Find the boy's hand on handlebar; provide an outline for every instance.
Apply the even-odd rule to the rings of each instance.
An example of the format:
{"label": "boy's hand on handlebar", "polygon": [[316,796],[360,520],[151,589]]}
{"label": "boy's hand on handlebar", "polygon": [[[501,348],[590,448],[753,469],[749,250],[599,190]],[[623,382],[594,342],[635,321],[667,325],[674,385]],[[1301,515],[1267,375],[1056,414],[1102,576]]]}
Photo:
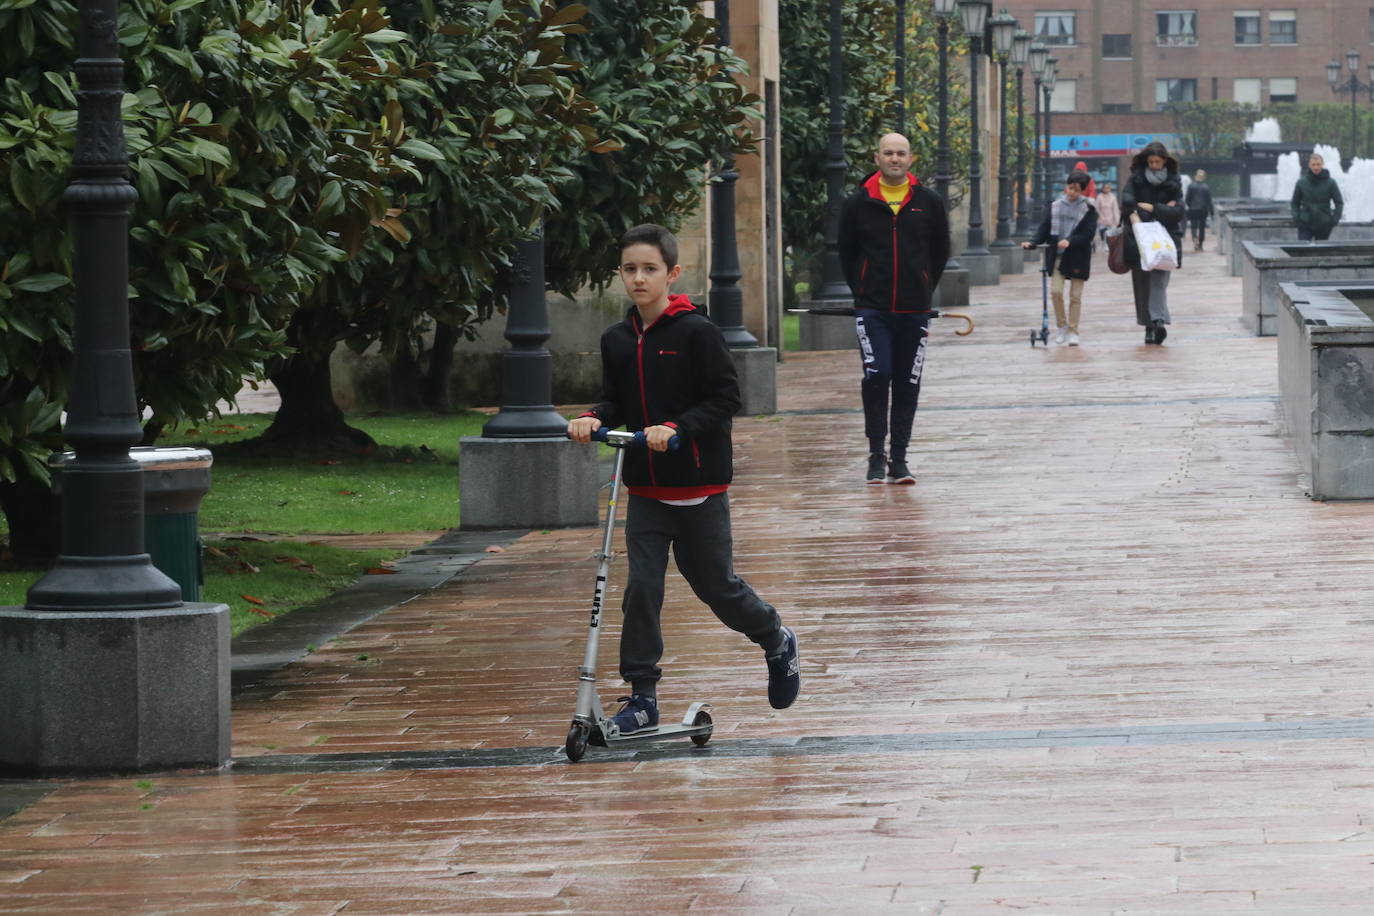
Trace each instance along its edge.
{"label": "boy's hand on handlebar", "polygon": [[591,442],[591,434],[602,426],[601,421],[595,417],[579,417],[569,421],[567,434],[570,439],[581,444],[587,444]]}
{"label": "boy's hand on handlebar", "polygon": [[1026,250],[1031,250],[1034,246],[1028,241],[1024,241],[1021,243],[1021,247]]}
{"label": "boy's hand on handlebar", "polygon": [[663,425],[654,425],[644,429],[645,440],[649,448],[662,453],[668,449],[670,440],[678,434],[677,430]]}
{"label": "boy's hand on handlebar", "polygon": [[1069,239],[1062,239],[1058,242],[1057,247],[1062,250],[1069,247]]}

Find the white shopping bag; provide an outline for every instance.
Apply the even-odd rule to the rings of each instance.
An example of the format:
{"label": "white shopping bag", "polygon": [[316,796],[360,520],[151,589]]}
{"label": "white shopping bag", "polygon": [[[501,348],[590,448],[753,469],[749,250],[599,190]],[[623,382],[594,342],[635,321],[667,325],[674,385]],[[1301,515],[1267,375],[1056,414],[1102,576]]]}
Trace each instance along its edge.
{"label": "white shopping bag", "polygon": [[1177,249],[1171,236],[1161,223],[1153,221],[1134,222],[1133,230],[1140,258],[1141,270],[1173,270],[1178,268],[1179,262]]}

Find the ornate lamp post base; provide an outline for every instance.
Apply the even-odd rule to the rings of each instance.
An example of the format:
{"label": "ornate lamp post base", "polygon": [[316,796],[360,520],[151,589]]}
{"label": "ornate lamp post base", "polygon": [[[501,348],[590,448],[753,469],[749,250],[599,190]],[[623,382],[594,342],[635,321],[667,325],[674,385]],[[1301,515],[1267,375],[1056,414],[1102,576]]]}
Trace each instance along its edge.
{"label": "ornate lamp post base", "polygon": [[[799,349],[805,351],[837,350],[856,349],[858,344],[853,318],[828,315],[800,314],[799,319]],[[798,304],[803,308],[825,307],[830,308],[843,308],[852,307],[853,299],[819,299],[802,301]]]}
{"label": "ornate lamp post base", "polygon": [[597,464],[598,447],[579,445],[561,436],[519,438],[463,437],[460,441],[459,481],[461,530],[586,527],[597,526],[599,517],[598,491],[602,480]]}
{"label": "ornate lamp post base", "polygon": [[937,288],[934,304],[935,308],[948,308],[968,305],[970,301],[970,280],[969,271],[960,264],[959,266],[947,266]]}
{"label": "ornate lamp post base", "polygon": [[223,604],[185,603],[176,608],[121,611],[39,611],[12,607],[0,608],[0,776],[49,776],[221,766],[230,759],[230,609]]}

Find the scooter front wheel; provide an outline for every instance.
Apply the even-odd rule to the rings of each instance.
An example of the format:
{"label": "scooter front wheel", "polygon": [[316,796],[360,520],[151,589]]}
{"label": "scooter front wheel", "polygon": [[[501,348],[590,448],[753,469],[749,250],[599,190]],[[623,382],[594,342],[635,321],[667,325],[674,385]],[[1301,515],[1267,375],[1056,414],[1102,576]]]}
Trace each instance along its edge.
{"label": "scooter front wheel", "polygon": [[[710,726],[713,722],[712,718],[706,710],[700,710],[693,719],[693,726]],[[712,732],[713,731],[709,730],[702,734],[695,734],[691,736],[691,740],[695,746],[700,747],[705,746],[710,739]]]}
{"label": "scooter front wheel", "polygon": [[584,755],[588,746],[590,735],[590,726],[581,722],[574,722],[570,727],[565,744],[565,752],[571,762],[578,762]]}

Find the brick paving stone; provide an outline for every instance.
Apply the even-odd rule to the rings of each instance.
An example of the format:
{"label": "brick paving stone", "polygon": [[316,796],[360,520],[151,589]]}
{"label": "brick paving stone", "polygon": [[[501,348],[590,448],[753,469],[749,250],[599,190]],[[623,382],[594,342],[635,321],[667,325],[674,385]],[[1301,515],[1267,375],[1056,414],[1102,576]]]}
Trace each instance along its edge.
{"label": "brick paving stone", "polygon": [[[1239,287],[1212,252],[1189,256],[1170,286],[1175,323],[1164,348],[1141,345],[1126,280],[1097,269],[1087,287],[1082,348],[1029,348],[1026,331],[1039,323],[1039,282],[1032,272],[974,292],[977,333],[962,340],[937,321],[912,453],[916,487],[866,487],[855,353],[793,353],[779,369],[779,414],[736,422],[738,472],[732,491],[737,567],[799,632],[804,691],[792,710],[769,709],[760,653],[714,621],[673,573],[664,612],[667,675],[660,690],[667,716],[697,698],[715,703],[716,733],[708,749],[631,759],[562,760],[559,751],[573,705],[600,532],[590,529],[532,532],[438,588],[376,617],[236,697],[235,756],[268,761],[290,755],[530,748],[530,763],[455,769],[269,773],[248,771],[72,781],[0,823],[0,910],[43,913],[699,913],[1183,914],[1368,912],[1374,893],[1374,781],[1368,732],[1298,738],[1286,723],[1366,722],[1374,705],[1374,555],[1366,549],[1374,504],[1312,502],[1278,412],[1274,340],[1251,337],[1239,326]],[[749,756],[727,753],[730,742],[853,738],[819,754],[816,740]],[[601,697],[617,697],[613,619],[603,642]],[[956,736],[971,742],[917,749],[882,736]],[[1037,747],[1015,743],[1033,729],[1055,729]],[[618,604],[623,562],[613,566],[609,606]]]}

